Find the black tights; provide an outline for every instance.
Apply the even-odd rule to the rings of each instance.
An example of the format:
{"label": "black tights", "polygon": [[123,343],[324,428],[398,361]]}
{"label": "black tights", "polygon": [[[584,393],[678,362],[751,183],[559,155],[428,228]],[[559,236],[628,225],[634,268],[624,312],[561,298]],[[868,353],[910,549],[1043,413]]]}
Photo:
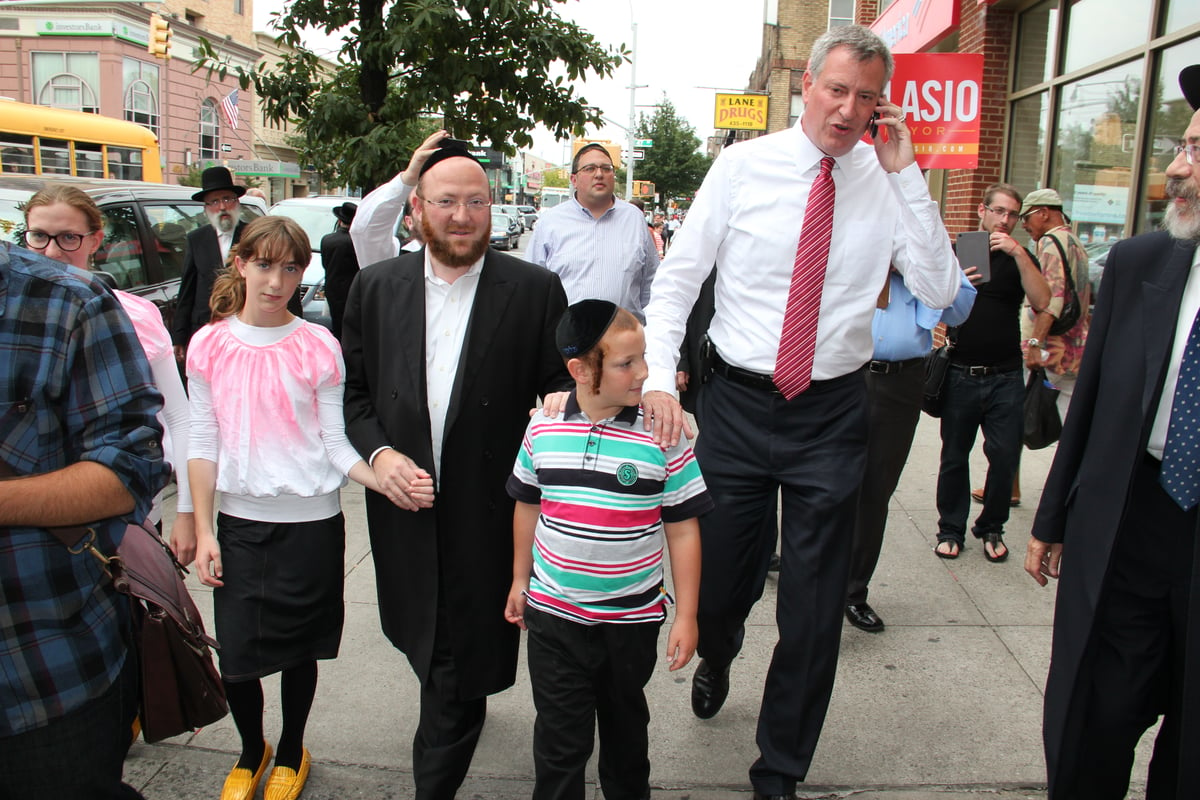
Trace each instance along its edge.
{"label": "black tights", "polygon": [[[303,736],[315,693],[318,673],[316,661],[310,661],[281,671],[281,700],[283,727],[275,755],[275,765],[298,769],[302,758]],[[224,681],[229,707],[242,742],[242,753],[237,766],[255,772],[262,760],[265,744],[263,725],[264,699],[261,680],[254,680],[233,682]]]}

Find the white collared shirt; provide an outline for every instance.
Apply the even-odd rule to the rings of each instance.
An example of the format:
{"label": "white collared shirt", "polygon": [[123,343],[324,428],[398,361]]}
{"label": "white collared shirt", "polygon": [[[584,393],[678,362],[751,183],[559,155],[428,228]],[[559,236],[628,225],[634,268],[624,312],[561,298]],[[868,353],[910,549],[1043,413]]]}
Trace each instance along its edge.
{"label": "white collared shirt", "polygon": [[388,182],[379,186],[358,202],[358,207],[350,228],[350,233],[358,262],[364,268],[372,264],[395,257],[400,254],[400,244],[394,234],[396,223],[403,213],[404,205],[415,188],[402,182],[402,172]]}
{"label": "white collared shirt", "polygon": [[426,250],[424,275],[425,311],[425,350],[427,385],[427,401],[430,419],[432,446],[436,472],[439,482],[441,474],[441,454],[447,414],[484,259],[482,257],[451,284],[435,275],[428,250]]}
{"label": "white collared shirt", "polygon": [[[809,191],[824,154],[809,140],[798,123],[791,129],[728,147],[715,161],[655,278],[647,308],[647,357],[651,373],[643,389],[674,392],[675,368],[686,322],[703,281],[717,264],[716,311],[709,333],[722,358],[733,365],[764,374],[773,374],[798,241]],[[914,296],[932,309],[946,308],[954,301],[961,274],[937,207],[915,163],[896,175],[884,172],[872,146],[860,143],[849,153],[836,159],[833,171],[836,193],[832,240],[819,313],[813,379],[832,379],[861,367],[873,354],[871,326],[878,297],[893,263]]]}
{"label": "white collared shirt", "polygon": [[1173,346],[1161,395],[1147,445],[1147,452],[1161,461],[1166,441],[1176,386],[1184,353],[1194,319],[1200,311],[1200,248],[1197,248],[1186,283],[1176,324]]}

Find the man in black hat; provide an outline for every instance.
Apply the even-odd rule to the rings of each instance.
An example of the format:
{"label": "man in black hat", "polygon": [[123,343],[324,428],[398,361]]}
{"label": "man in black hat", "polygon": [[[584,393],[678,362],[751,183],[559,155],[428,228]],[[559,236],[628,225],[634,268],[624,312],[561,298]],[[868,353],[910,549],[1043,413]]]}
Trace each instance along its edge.
{"label": "man in black hat", "polygon": [[[418,800],[451,800],[466,774],[484,722],[487,696],[509,687],[515,680],[519,630],[504,620],[503,611],[511,584],[513,502],[504,487],[537,397],[572,383],[555,345],[555,329],[567,302],[561,283],[553,273],[490,248],[491,212],[487,174],[461,142],[435,140],[417,148],[411,180],[413,213],[427,243],[424,249],[365,266],[352,283],[342,325],[346,375],[344,406],[347,436],[375,471],[384,494],[367,492],[366,502],[383,632],[407,657],[421,684],[420,717],[413,744],[413,772]],[[412,481],[431,476],[436,480],[433,507],[422,507],[406,492]]]}
{"label": "man in black hat", "polygon": [[350,286],[359,269],[359,265],[350,234],[350,226],[355,216],[358,206],[351,202],[345,202],[332,210],[337,220],[337,229],[323,237],[320,244],[320,249],[325,276],[325,291],[332,324],[332,332],[336,338],[341,339],[342,318]]}
{"label": "man in black hat", "polygon": [[187,346],[192,335],[210,320],[209,300],[215,277],[226,262],[231,248],[239,239],[245,223],[240,220],[240,197],[246,193],[245,186],[235,185],[230,170],[222,166],[214,166],[203,170],[201,190],[193,195],[191,199],[203,202],[205,214],[211,223],[191,231],[187,236],[186,254],[172,329],[172,336],[176,357],[180,362],[184,361]]}
{"label": "man in black hat", "polygon": [[[1045,692],[1044,737],[1051,800],[1125,798],[1137,744],[1144,732],[1161,718],[1145,794],[1147,799],[1200,797],[1200,772],[1192,762],[1200,749],[1200,548],[1196,544],[1200,489],[1196,437],[1200,419],[1196,404],[1200,387],[1200,165],[1200,113],[1195,112],[1167,170],[1165,229],[1119,241],[1109,252],[1072,403],[1038,509],[1024,567],[1042,585],[1059,576],[1050,671]],[[1179,75],[1183,96],[1193,109],[1200,109],[1200,65],[1193,65]]]}

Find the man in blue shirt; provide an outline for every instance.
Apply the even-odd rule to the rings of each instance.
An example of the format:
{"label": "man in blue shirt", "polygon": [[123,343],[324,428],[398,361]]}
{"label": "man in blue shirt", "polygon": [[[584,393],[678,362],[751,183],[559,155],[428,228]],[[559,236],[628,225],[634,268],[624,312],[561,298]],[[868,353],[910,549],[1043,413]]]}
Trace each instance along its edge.
{"label": "man in blue shirt", "polygon": [[945,310],[930,309],[915,298],[896,271],[890,273],[872,322],[874,349],[866,377],[869,427],[866,469],[859,496],[850,565],[845,614],[851,625],[868,632],[881,632],[886,626],[867,601],[869,584],[880,554],[890,498],[896,489],[913,440],[920,413],[924,381],[923,359],[932,349],[932,330],[940,323],[955,327],[967,319],[977,294],[971,280],[978,272],[972,266],[964,276],[953,304]]}
{"label": "man in blue shirt", "polygon": [[95,548],[105,554],[114,553],[129,520],[146,518],[153,497],[166,480],[157,413],[163,407],[142,348],[116,298],[87,274],[10,245],[0,245],[0,459],[5,473],[23,477],[0,481],[0,720],[0,796],[50,798],[141,798],[120,779],[137,707],[136,659],[127,650],[131,609],[91,553],[69,549],[48,527],[85,525],[95,533]]}

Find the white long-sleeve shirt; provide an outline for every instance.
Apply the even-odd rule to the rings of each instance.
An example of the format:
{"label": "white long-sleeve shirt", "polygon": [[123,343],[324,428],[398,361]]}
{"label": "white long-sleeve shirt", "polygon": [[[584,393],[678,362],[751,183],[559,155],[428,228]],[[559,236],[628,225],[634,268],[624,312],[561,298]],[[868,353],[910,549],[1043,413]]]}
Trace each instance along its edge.
{"label": "white long-sleeve shirt", "polygon": [[[730,364],[764,374],[773,374],[796,251],[809,191],[824,154],[809,140],[798,123],[792,129],[727,147],[715,161],[656,275],[646,311],[649,376],[643,389],[674,392],[675,368],[688,317],[702,283],[716,264],[716,311],[709,334],[721,357]],[[913,295],[934,310],[950,306],[958,290],[960,271],[940,214],[915,163],[896,175],[884,172],[872,146],[860,143],[849,153],[836,159],[833,175],[836,191],[832,239],[820,306],[813,379],[831,379],[854,371],[872,357],[871,325],[878,297],[893,263]]]}
{"label": "white long-sleeve shirt", "polygon": [[372,264],[400,255],[401,246],[394,234],[396,222],[402,216],[405,203],[415,188],[404,183],[400,173],[388,182],[378,187],[361,199],[350,228],[350,232],[359,265],[364,268]]}

